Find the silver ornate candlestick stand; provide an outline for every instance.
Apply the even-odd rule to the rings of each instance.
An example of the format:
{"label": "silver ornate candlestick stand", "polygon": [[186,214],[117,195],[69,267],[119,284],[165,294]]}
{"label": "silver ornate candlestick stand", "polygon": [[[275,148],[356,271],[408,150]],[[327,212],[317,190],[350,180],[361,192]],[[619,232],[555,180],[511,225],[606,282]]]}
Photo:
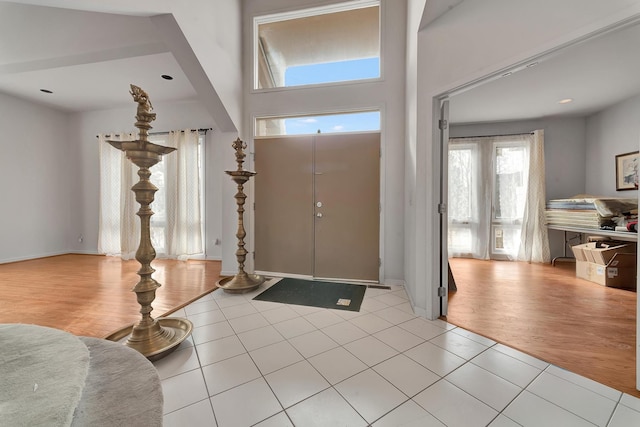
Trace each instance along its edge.
{"label": "silver ornate candlestick stand", "polygon": [[247,171],[243,169],[243,163],[246,156],[243,150],[246,148],[246,144],[238,138],[232,145],[236,152],[236,161],[238,165],[237,170],[233,171],[225,171],[237,185],[237,192],[235,195],[237,205],[238,219],[238,229],[236,235],[238,242],[238,248],[236,251],[236,255],[238,263],[238,272],[235,276],[222,279],[217,282],[217,286],[224,289],[225,292],[232,293],[243,293],[251,291],[259,287],[266,280],[263,276],[252,274],[247,274],[244,270],[244,266],[247,253],[244,240],[246,236],[243,219],[245,199],[247,197],[243,191],[244,185],[256,172]]}
{"label": "silver ornate candlestick stand", "polygon": [[160,161],[163,155],[173,152],[176,148],[166,147],[152,143],[147,140],[151,121],[155,120],[156,114],[150,112],[152,107],[147,94],[137,86],[131,84],[131,94],[138,105],[135,125],[139,130],[139,139],[135,141],[106,141],[111,145],[126,153],[127,158],[139,168],[138,175],[141,179],[132,188],[140,208],[137,213],[141,222],[141,237],[135,258],[142,264],[138,273],[140,280],[133,289],[136,294],[142,318],[137,325],[124,328],[108,336],[108,340],[119,341],[129,335],[126,345],[138,351],[151,360],[157,360],[168,354],[190,335],[194,325],[188,320],[180,318],[163,318],[156,320],[151,317],[152,305],[157,290],[161,285],[151,277],[154,270],[151,266],[151,261],[157,256],[150,237],[150,217],[154,214],[150,207],[157,189],[149,180],[151,173],[148,169]]}

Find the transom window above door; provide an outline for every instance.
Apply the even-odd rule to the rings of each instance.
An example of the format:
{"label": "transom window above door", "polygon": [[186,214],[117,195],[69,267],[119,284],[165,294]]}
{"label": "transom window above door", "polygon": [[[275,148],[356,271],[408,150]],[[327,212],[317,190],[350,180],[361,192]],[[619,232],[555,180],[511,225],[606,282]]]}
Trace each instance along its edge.
{"label": "transom window above door", "polygon": [[338,113],[314,115],[296,116],[262,117],[255,120],[255,137],[262,137],[292,135],[307,135],[319,133],[341,133],[375,131],[380,131],[380,111],[357,111],[359,112]]}
{"label": "transom window above door", "polygon": [[357,0],[332,5],[264,16],[254,18],[254,89],[266,89],[380,78],[380,0]]}

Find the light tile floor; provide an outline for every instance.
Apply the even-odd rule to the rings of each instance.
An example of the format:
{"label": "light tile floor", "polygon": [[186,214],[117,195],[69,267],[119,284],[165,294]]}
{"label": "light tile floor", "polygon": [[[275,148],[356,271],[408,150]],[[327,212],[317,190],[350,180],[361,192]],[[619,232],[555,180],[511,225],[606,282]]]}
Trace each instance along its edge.
{"label": "light tile floor", "polygon": [[600,426],[619,427],[640,426],[640,400],[440,320],[429,321],[414,315],[403,287],[393,285],[390,290],[368,288],[360,312],[324,309],[251,300],[276,280],[271,280],[255,292],[239,295],[216,291],[187,306],[172,316],[189,318],[194,324],[193,334],[176,351],[154,363],[163,382],[165,426],[271,427],[344,426],[396,427],[401,426],[487,426],[498,427],[521,426]]}

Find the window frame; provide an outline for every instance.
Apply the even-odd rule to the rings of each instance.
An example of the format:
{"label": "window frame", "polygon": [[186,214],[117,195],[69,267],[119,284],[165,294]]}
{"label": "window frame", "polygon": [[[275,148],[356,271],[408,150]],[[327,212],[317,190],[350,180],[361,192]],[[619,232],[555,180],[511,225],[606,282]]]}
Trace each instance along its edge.
{"label": "window frame", "polygon": [[370,113],[378,113],[378,129],[348,130],[341,130],[333,132],[320,132],[325,134],[344,133],[382,132],[382,110],[378,108],[369,109],[342,111],[333,111],[318,113],[290,114],[267,116],[255,116],[253,119],[253,132],[254,138],[266,138],[282,136],[297,136],[312,135],[319,132],[303,133],[267,134],[263,134],[259,130],[259,126],[258,122],[261,120],[285,120],[294,119],[313,118],[321,116],[337,116],[353,114]]}
{"label": "window frame", "polygon": [[[383,43],[384,19],[383,4],[382,0],[353,0],[321,6],[298,9],[282,12],[254,16],[252,19],[253,23],[252,28],[252,74],[251,93],[257,93],[270,92],[333,86],[374,82],[383,80],[384,75],[383,56],[384,47]],[[283,86],[264,88],[259,88],[259,52],[260,48],[259,35],[259,25],[287,20],[303,18],[363,8],[377,6],[379,11],[379,27],[378,31],[379,45],[379,77],[311,84],[291,86]]]}

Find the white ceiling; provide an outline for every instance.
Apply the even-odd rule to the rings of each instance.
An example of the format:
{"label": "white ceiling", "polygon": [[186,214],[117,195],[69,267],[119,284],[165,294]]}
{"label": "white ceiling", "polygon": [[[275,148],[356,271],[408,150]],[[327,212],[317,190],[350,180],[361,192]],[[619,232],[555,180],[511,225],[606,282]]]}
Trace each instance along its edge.
{"label": "white ceiling", "polygon": [[[130,105],[129,84],[136,84],[149,93],[152,102],[195,99],[197,95],[178,62],[156,33],[156,29],[144,10],[133,16],[55,8],[25,3],[52,4],[44,0],[29,0],[22,4],[0,1],[0,92],[71,112],[111,108]],[[452,97],[450,113],[451,123],[466,123],[515,120],[563,115],[587,115],[640,93],[640,25],[634,25],[563,50],[547,58],[540,59],[538,65],[520,70],[506,77],[496,79]],[[117,3],[66,0],[63,4],[107,5]],[[562,106],[556,102],[564,98],[573,98],[574,102]],[[174,80],[168,81],[161,78],[162,73],[173,76]],[[50,89],[54,94],[43,94],[39,89]]]}
{"label": "white ceiling", "polygon": [[[172,54],[159,39],[149,18],[140,16],[130,16],[47,7],[6,2],[0,2],[0,92],[71,112],[110,108],[133,104],[128,85],[134,84],[145,90],[153,101],[196,99],[195,91]],[[162,78],[163,73],[175,79],[169,81]],[[42,93],[40,89],[52,90],[52,94]]]}
{"label": "white ceiling", "polygon": [[[451,97],[450,112],[450,123],[471,123],[493,121],[505,121],[564,116],[585,116],[595,113],[640,93],[640,24],[632,25],[603,34],[563,49],[537,60],[537,64],[530,67],[523,67],[509,75],[498,78]],[[566,104],[557,104],[561,99],[572,98],[573,102]]]}

